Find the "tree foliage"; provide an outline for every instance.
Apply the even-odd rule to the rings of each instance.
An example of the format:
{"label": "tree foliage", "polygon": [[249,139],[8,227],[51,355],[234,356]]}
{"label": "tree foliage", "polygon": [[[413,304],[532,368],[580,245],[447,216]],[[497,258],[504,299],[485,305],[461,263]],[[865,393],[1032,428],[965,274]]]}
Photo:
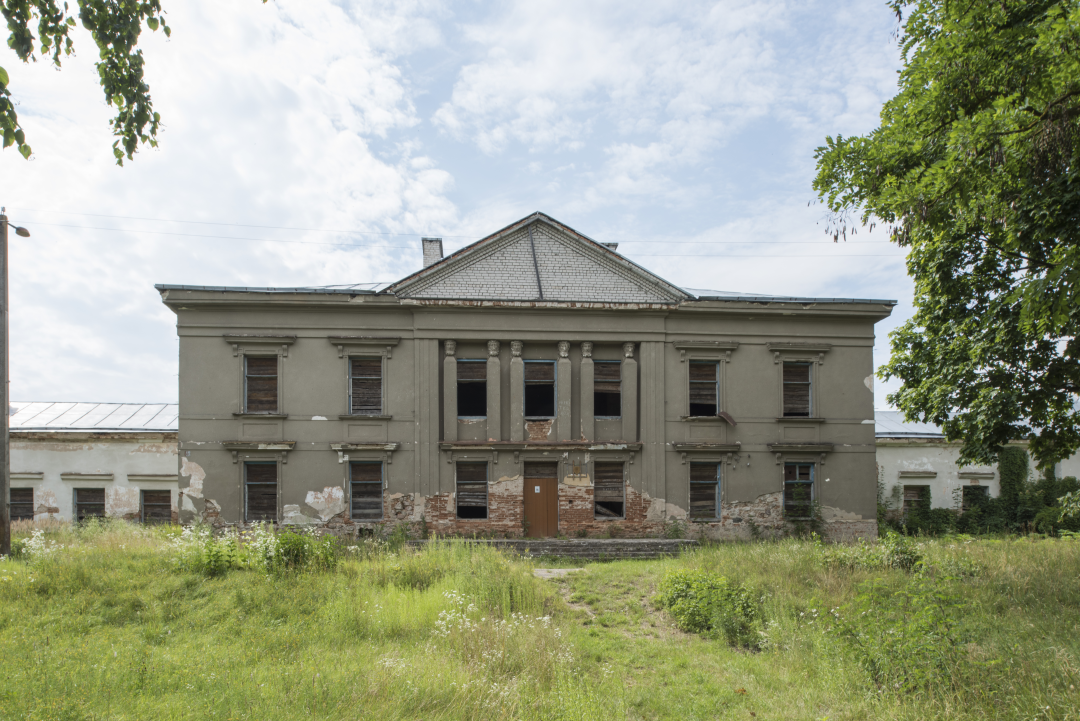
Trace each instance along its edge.
{"label": "tree foliage", "polygon": [[[162,30],[167,37],[171,34],[159,0],[77,0],[79,21],[90,33],[99,50],[99,59],[96,66],[106,102],[117,110],[110,122],[114,136],[113,152],[118,164],[122,165],[124,157],[131,159],[141,143],[155,146],[161,117],[153,109],[149,88],[144,78],[144,57],[137,45],[144,24],[152,31]],[[60,68],[62,58],[75,53],[71,32],[77,22],[66,1],[61,8],[57,0],[0,0],[0,9],[6,21],[9,32],[8,44],[23,62],[37,61],[37,53]],[[3,131],[5,149],[16,143],[21,154],[28,158],[31,153],[10,95],[8,74],[0,67],[0,127]],[[37,36],[32,31],[36,20]]]}
{"label": "tree foliage", "polygon": [[907,265],[915,284],[915,316],[891,334],[892,359],[881,371],[884,378],[898,377],[904,385],[888,398],[910,417],[940,424],[949,438],[963,440],[962,462],[991,462],[1009,440],[1029,438],[1032,453],[1043,467],[1073,453],[1080,445],[1080,412],[1074,402],[1080,386],[1080,90],[1080,0],[894,0],[890,3],[901,23],[898,39],[902,54],[898,94],[883,106],[880,126],[865,136],[830,138],[817,152],[816,192],[833,213],[833,239],[844,237],[858,225],[886,225],[893,241],[909,250]]}

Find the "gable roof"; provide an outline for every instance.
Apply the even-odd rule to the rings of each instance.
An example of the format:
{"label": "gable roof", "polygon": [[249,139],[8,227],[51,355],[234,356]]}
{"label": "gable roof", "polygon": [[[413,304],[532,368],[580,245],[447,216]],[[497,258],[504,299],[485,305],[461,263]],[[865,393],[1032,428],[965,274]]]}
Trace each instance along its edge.
{"label": "gable roof", "polygon": [[639,266],[607,247],[542,213],[537,212],[490,235],[391,285],[387,290],[402,298],[429,299],[671,304],[692,299],[692,295]]}
{"label": "gable roof", "polygon": [[9,409],[9,422],[11,431],[178,431],[178,404],[43,402],[11,402]]}
{"label": "gable roof", "polygon": [[945,439],[944,433],[939,426],[930,423],[905,421],[904,412],[888,410],[875,410],[875,435],[879,438],[908,438]]}

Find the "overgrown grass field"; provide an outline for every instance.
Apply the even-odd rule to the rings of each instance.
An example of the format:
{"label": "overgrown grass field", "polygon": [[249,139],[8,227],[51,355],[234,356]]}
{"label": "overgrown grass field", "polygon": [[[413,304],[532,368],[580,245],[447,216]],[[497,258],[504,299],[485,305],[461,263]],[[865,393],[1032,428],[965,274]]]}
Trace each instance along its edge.
{"label": "overgrown grass field", "polygon": [[456,542],[431,543],[423,550],[372,541],[345,549],[308,537],[277,542],[272,536],[218,542],[173,528],[145,528],[121,524],[55,528],[31,541],[21,558],[0,561],[0,717],[7,719],[922,719],[1080,719],[1080,541],[1065,539],[940,540],[843,547],[798,540],[708,546],[668,560],[595,563],[560,579],[540,580],[532,571],[543,564]]}

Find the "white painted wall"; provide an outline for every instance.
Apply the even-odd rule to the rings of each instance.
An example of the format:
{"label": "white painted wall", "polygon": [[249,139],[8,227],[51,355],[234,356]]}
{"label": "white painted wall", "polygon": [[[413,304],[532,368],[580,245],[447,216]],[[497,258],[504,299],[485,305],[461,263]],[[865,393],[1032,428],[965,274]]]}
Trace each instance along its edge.
{"label": "white painted wall", "polygon": [[143,433],[13,432],[11,436],[11,488],[34,488],[35,520],[50,518],[72,520],[75,488],[105,488],[106,515],[121,518],[140,513],[142,490],[170,490],[174,515],[177,507],[177,442],[175,433],[147,432]]}

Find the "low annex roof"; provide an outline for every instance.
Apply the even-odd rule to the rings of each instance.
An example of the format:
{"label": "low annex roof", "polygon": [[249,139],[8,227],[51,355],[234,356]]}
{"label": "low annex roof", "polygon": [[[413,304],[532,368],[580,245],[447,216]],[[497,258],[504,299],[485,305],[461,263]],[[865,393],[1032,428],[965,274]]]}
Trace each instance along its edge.
{"label": "low annex roof", "polygon": [[944,434],[939,426],[933,424],[921,422],[909,422],[904,420],[904,415],[901,411],[883,410],[875,410],[875,436],[879,438],[911,438],[944,439]]}
{"label": "low annex roof", "polygon": [[178,428],[178,404],[47,402],[11,402],[9,406],[9,422],[11,431],[71,431],[176,432]]}

